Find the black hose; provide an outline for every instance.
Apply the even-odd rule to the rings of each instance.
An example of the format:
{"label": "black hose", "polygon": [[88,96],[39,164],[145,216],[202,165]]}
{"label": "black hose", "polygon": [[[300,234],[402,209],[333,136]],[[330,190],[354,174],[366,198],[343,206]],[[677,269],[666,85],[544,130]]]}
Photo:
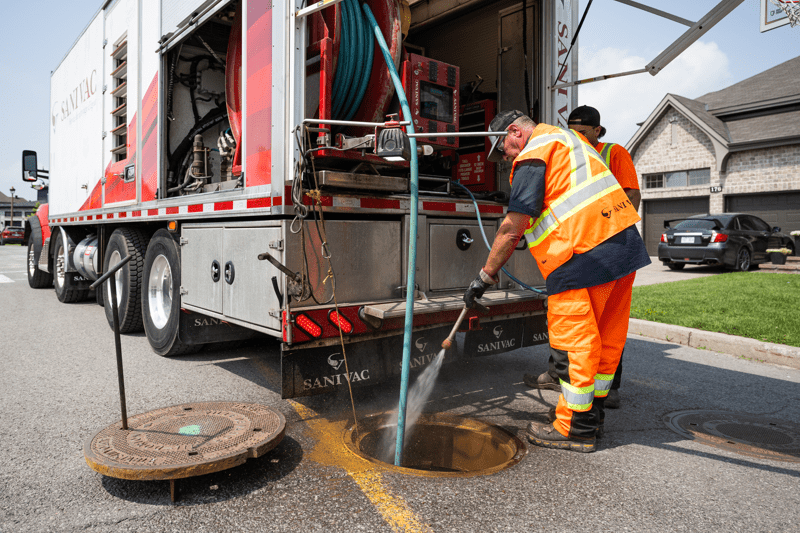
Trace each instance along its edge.
{"label": "black hose", "polygon": [[[209,129],[227,118],[227,109],[224,105],[211,110],[198,122],[195,125],[169,158],[169,170],[174,171],[178,165],[180,165],[191,147],[195,135],[199,134]],[[182,172],[177,172],[177,175],[182,175]]]}

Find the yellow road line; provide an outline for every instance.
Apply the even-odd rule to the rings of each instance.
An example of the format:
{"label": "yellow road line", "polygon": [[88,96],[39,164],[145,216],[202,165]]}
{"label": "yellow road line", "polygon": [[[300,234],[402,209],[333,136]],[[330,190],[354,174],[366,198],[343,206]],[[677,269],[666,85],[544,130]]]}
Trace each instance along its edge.
{"label": "yellow road line", "polygon": [[[392,493],[383,483],[382,474],[374,464],[359,457],[347,450],[344,445],[343,436],[348,421],[330,421],[323,418],[316,411],[289,399],[288,403],[292,406],[308,427],[316,443],[315,448],[308,454],[311,460],[324,465],[340,467],[350,475],[367,498],[395,532],[402,533],[431,532],[430,526],[421,521],[400,495]],[[260,360],[253,360],[256,366],[268,379],[280,381],[273,370]]]}

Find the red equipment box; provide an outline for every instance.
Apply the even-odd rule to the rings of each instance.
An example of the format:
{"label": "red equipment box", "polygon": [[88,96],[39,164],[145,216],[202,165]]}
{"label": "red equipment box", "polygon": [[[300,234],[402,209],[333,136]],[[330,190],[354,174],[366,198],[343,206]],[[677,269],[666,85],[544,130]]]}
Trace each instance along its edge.
{"label": "red equipment box", "polygon": [[[496,191],[496,165],[486,159],[492,143],[492,137],[463,137],[461,145],[457,152],[457,159],[453,171],[453,179],[473,191]],[[484,100],[460,107],[460,131],[488,131],[489,124],[496,114],[496,102],[492,100]]]}
{"label": "red equipment box", "polygon": [[[414,126],[416,132],[434,132],[443,133],[459,131],[459,98],[458,91],[460,76],[458,67],[440,62],[411,53],[403,63],[403,84],[407,96]],[[458,137],[417,138],[418,143],[447,148],[455,148],[459,146]]]}

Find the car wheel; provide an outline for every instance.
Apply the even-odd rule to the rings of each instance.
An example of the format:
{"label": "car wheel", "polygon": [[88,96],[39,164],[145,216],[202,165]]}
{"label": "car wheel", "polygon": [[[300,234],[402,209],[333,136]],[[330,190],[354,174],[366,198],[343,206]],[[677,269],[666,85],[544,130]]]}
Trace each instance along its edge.
{"label": "car wheel", "polygon": [[66,271],[67,266],[64,260],[64,252],[65,246],[60,230],[56,238],[54,264],[54,284],[57,297],[60,302],[65,303],[72,303],[81,301],[85,299],[88,292],[88,288],[83,287],[75,281],[75,277],[78,273]]}
{"label": "car wheel", "polygon": [[51,273],[45,272],[39,269],[36,260],[33,241],[28,244],[28,264],[27,275],[30,288],[45,288],[53,285],[53,277]]}
{"label": "car wheel", "polygon": [[733,270],[742,271],[747,271],[752,267],[751,260],[751,256],[749,250],[745,247],[741,247],[737,253],[736,262]]}
{"label": "car wheel", "polygon": [[670,270],[676,271],[681,270],[685,267],[685,263],[668,263],[667,266],[668,266]]}
{"label": "car wheel", "polygon": [[147,243],[147,237],[142,231],[123,227],[114,231],[109,240],[106,250],[103,272],[107,272],[127,256],[132,256],[132,260],[115,274],[114,279],[104,283],[103,290],[104,307],[109,326],[113,328],[113,311],[110,286],[109,282],[115,282],[120,332],[125,333],[137,332],[143,329],[141,306],[141,298],[142,274]]}
{"label": "car wheel", "polygon": [[143,311],[143,321],[146,334],[152,349],[158,354],[166,357],[193,353],[201,349],[203,345],[191,345],[183,343],[179,336],[180,314],[180,259],[178,246],[170,233],[162,228],[154,234],[148,245],[144,263],[143,286],[141,306]]}
{"label": "car wheel", "polygon": [[0,246],[4,246],[5,244],[5,243],[4,239],[0,239]]}

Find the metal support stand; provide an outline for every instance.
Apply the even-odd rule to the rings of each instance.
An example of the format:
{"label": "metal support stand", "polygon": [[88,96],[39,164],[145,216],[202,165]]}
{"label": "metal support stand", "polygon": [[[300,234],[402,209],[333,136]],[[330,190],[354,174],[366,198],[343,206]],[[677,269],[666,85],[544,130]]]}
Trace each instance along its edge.
{"label": "metal support stand", "polygon": [[[113,325],[115,340],[116,355],[121,412],[122,427],[123,431],[128,429],[128,423],[122,359],[118,310],[116,286],[116,280],[112,279],[110,286],[112,305]],[[115,273],[131,260],[133,256],[127,256],[96,281],[90,285],[90,288],[96,290],[101,287],[104,282],[115,275]]]}

